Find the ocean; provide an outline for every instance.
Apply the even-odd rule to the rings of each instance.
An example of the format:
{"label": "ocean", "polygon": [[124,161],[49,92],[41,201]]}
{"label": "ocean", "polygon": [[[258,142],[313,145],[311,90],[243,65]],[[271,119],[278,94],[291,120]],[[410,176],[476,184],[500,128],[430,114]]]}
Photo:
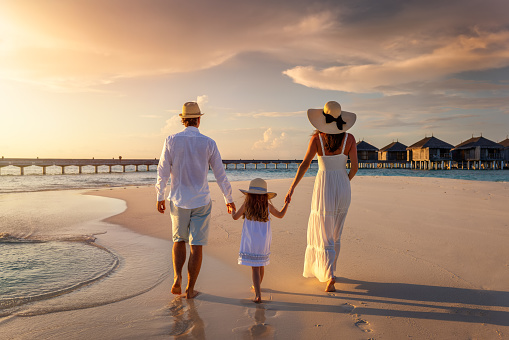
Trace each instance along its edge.
{"label": "ocean", "polygon": [[[81,194],[90,189],[99,188],[154,185],[156,180],[156,170],[154,165],[147,171],[136,172],[133,166],[123,173],[121,167],[113,167],[113,173],[103,172],[96,174],[93,167],[83,167],[83,174],[78,174],[78,168],[68,167],[65,175],[60,174],[60,167],[48,168],[46,176],[39,167],[26,167],[24,176],[19,176],[19,168],[9,167],[1,169],[0,184],[0,277],[0,320],[14,316],[39,315],[57,311],[87,308],[124,300],[150,290],[165,278],[172,275],[168,259],[171,259],[171,248],[166,241],[138,235],[133,239],[132,232],[102,221],[106,217],[122,212],[126,207],[123,201]],[[509,170],[420,170],[398,169],[359,169],[358,176],[380,176],[431,177],[494,182],[508,182]],[[293,178],[297,169],[297,165],[261,168],[255,169],[253,164],[246,167],[227,168],[227,175],[230,181],[245,181],[258,177],[268,180],[272,179]],[[313,164],[305,176],[316,176],[317,165]],[[213,174],[209,172],[209,182],[215,181]]]}
{"label": "ocean", "polygon": [[[0,183],[0,193],[30,192],[39,191],[74,189],[85,189],[109,187],[138,186],[155,184],[157,175],[155,166],[151,166],[149,171],[142,171],[136,172],[134,166],[128,166],[125,173],[122,172],[122,166],[112,167],[112,173],[106,172],[108,168],[104,167],[96,174],[93,166],[83,167],[82,174],[78,174],[78,167],[66,166],[66,174],[62,176],[60,167],[47,167],[47,175],[42,175],[42,168],[35,166],[25,168],[25,175],[21,177],[19,168],[12,166],[1,168]],[[505,170],[422,170],[400,169],[359,169],[357,176],[391,176],[414,177],[427,177],[496,182],[509,182],[509,171]],[[290,164],[288,168],[282,165],[276,169],[273,164],[269,164],[267,168],[260,167],[256,170],[253,164],[248,164],[245,170],[241,165],[235,170],[231,164],[226,171],[230,181],[244,181],[259,177],[266,180],[275,179],[294,178],[298,165]],[[318,164],[312,164],[305,176],[315,176],[318,169]],[[215,181],[213,174],[209,171],[208,178],[211,183]]]}

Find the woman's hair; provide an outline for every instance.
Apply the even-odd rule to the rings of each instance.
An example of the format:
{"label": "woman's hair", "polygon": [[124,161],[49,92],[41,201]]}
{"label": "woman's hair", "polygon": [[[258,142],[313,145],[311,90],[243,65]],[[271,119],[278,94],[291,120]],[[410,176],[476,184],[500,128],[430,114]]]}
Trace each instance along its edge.
{"label": "woman's hair", "polygon": [[198,124],[198,119],[200,118],[182,118],[182,123],[185,127],[194,126],[196,127]]}
{"label": "woman's hair", "polygon": [[245,207],[245,211],[242,217],[253,221],[266,222],[269,220],[268,199],[268,194],[251,194],[247,193],[244,201]]}
{"label": "woman's hair", "polygon": [[[326,134],[325,132],[324,142],[324,146],[328,151],[332,153],[339,149],[341,146],[345,133],[343,132],[344,133],[336,134]],[[317,135],[321,132],[319,130],[315,130],[314,134],[312,135]]]}

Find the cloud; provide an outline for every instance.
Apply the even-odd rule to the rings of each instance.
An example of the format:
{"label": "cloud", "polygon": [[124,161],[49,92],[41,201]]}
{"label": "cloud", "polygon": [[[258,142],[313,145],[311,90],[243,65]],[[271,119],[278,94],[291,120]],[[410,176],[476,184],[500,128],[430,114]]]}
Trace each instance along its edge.
{"label": "cloud", "polygon": [[196,101],[198,104],[201,109],[206,104],[208,103],[208,96],[206,95],[202,95],[197,97]]}
{"label": "cloud", "polygon": [[181,119],[179,115],[175,115],[170,118],[166,120],[165,125],[161,130],[162,135],[163,134],[173,134],[178,132],[181,131],[183,127],[181,123]]}
{"label": "cloud", "polygon": [[97,91],[106,85],[127,78],[197,71],[217,66],[242,53],[259,52],[288,64],[285,74],[296,83],[315,88],[354,92],[382,92],[388,87],[415,81],[430,81],[459,72],[508,66],[508,2],[495,0],[463,0],[414,2],[402,1],[374,1],[363,0],[334,2],[328,1],[204,1],[180,2],[156,0],[108,0],[40,1],[19,0],[2,2],[0,17],[0,77],[63,91]]}
{"label": "cloud", "polygon": [[264,133],[262,139],[255,142],[253,145],[252,149],[255,150],[271,150],[279,148],[282,144],[286,138],[286,134],[287,133],[283,132],[277,137],[273,137],[273,133],[272,128],[268,128]]}
{"label": "cloud", "polygon": [[[491,32],[482,32],[478,31],[475,36],[460,35],[446,45],[436,49],[429,53],[406,59],[392,60],[379,64],[371,64],[340,66],[331,67],[319,70],[312,66],[298,66],[283,72],[295,82],[306,86],[320,89],[362,93],[377,92],[383,92],[386,87],[418,81],[427,81],[438,80],[448,75],[468,71],[484,70],[509,66],[509,31]],[[399,91],[406,92],[404,88],[399,87]]]}

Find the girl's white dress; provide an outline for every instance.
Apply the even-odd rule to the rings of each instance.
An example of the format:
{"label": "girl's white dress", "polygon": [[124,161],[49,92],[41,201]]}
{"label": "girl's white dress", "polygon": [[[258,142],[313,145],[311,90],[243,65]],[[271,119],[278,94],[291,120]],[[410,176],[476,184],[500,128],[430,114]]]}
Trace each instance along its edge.
{"label": "girl's white dress", "polygon": [[321,136],[319,136],[323,156],[318,156],[319,169],[315,181],[307,232],[307,245],[305,257],[303,277],[315,277],[322,282],[326,282],[333,277],[336,269],[336,264],[340,249],[340,238],[351,199],[350,183],[346,169],[347,157],[344,153],[348,133],[345,133],[341,154],[326,156]]}
{"label": "girl's white dress", "polygon": [[269,260],[271,239],[271,235],[270,216],[268,222],[251,221],[253,220],[244,219],[239,253],[238,264],[256,267],[261,266],[265,266],[269,264]]}

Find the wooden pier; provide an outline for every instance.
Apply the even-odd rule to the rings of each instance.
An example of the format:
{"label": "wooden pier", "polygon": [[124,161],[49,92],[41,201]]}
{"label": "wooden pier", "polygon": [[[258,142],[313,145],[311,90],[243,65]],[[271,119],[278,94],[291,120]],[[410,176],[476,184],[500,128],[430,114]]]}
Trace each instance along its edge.
{"label": "wooden pier", "polygon": [[46,175],[46,168],[52,166],[61,167],[61,173],[65,175],[65,168],[69,166],[74,166],[78,167],[78,172],[82,174],[82,168],[86,166],[93,166],[95,169],[95,173],[99,173],[98,168],[101,166],[105,166],[109,167],[109,171],[111,174],[113,166],[123,166],[123,172],[125,172],[127,166],[135,166],[135,171],[139,171],[139,167],[146,167],[146,171],[149,171],[149,166],[158,164],[158,159],[154,159],[150,160],[146,159],[124,159],[120,158],[116,159],[48,159],[38,158],[34,159],[26,158],[2,158],[0,161],[0,172],[3,167],[10,166],[20,167],[20,175],[24,175],[24,168],[32,166],[37,166],[42,168],[42,174]]}
{"label": "wooden pier", "polygon": [[[222,160],[226,170],[228,167],[228,165],[233,164],[236,170],[240,164],[244,170],[246,169],[248,164],[254,164],[256,170],[259,166],[263,166],[264,169],[266,169],[270,166],[274,166],[274,169],[278,169],[278,165],[284,165],[287,170],[290,164],[294,164],[299,165],[303,161],[301,160],[255,160]],[[317,163],[317,160],[313,160],[312,163],[313,164]]]}
{"label": "wooden pier", "polygon": [[[61,175],[66,173],[66,167],[73,166],[77,167],[79,174],[83,173],[82,169],[86,166],[91,166],[95,168],[95,173],[99,173],[99,167],[104,166],[108,167],[108,172],[112,173],[112,167],[117,166],[122,166],[122,172],[126,172],[126,167],[130,166],[134,166],[136,172],[140,171],[140,167],[145,171],[149,171],[151,166],[158,166],[159,159],[124,159],[120,158],[110,159],[59,159],[29,158],[0,158],[0,176],[3,168],[9,166],[19,167],[20,171],[20,175],[24,175],[24,169],[27,167],[36,166],[42,168],[42,175],[48,174],[45,168],[55,166],[61,168]],[[461,162],[449,161],[445,162],[419,161],[385,160],[359,160],[359,169],[416,169],[427,170],[450,169],[501,169],[508,168],[509,164],[507,161],[489,162]],[[288,169],[291,164],[299,165],[303,160],[256,160],[223,160],[225,169],[237,169],[239,168],[246,169],[249,164],[253,164],[255,169],[261,167],[265,169],[272,167],[276,169],[283,167]],[[313,160],[311,163],[316,164],[318,160]],[[351,167],[348,160],[347,168]]]}
{"label": "wooden pier", "polygon": [[[114,159],[70,159],[18,158],[4,158],[0,159],[0,175],[2,167],[11,166],[20,168],[20,175],[24,175],[26,167],[36,166],[42,168],[42,175],[47,174],[46,167],[56,166],[61,168],[61,175],[66,173],[66,167],[73,166],[78,167],[78,174],[83,173],[83,167],[92,165],[95,169],[95,173],[99,173],[99,167],[103,166],[107,166],[111,174],[113,166],[122,166],[122,172],[126,172],[126,167],[134,165],[136,173],[140,167],[144,167],[148,172],[151,166],[158,166],[159,159],[123,159],[119,157]],[[288,169],[290,164],[300,164],[303,160],[222,160],[226,170],[232,166],[236,169],[240,166],[246,170],[248,164],[254,164],[256,170],[259,166],[263,166],[265,169],[272,165],[276,170],[283,165]],[[317,162],[315,159],[313,163]]]}

